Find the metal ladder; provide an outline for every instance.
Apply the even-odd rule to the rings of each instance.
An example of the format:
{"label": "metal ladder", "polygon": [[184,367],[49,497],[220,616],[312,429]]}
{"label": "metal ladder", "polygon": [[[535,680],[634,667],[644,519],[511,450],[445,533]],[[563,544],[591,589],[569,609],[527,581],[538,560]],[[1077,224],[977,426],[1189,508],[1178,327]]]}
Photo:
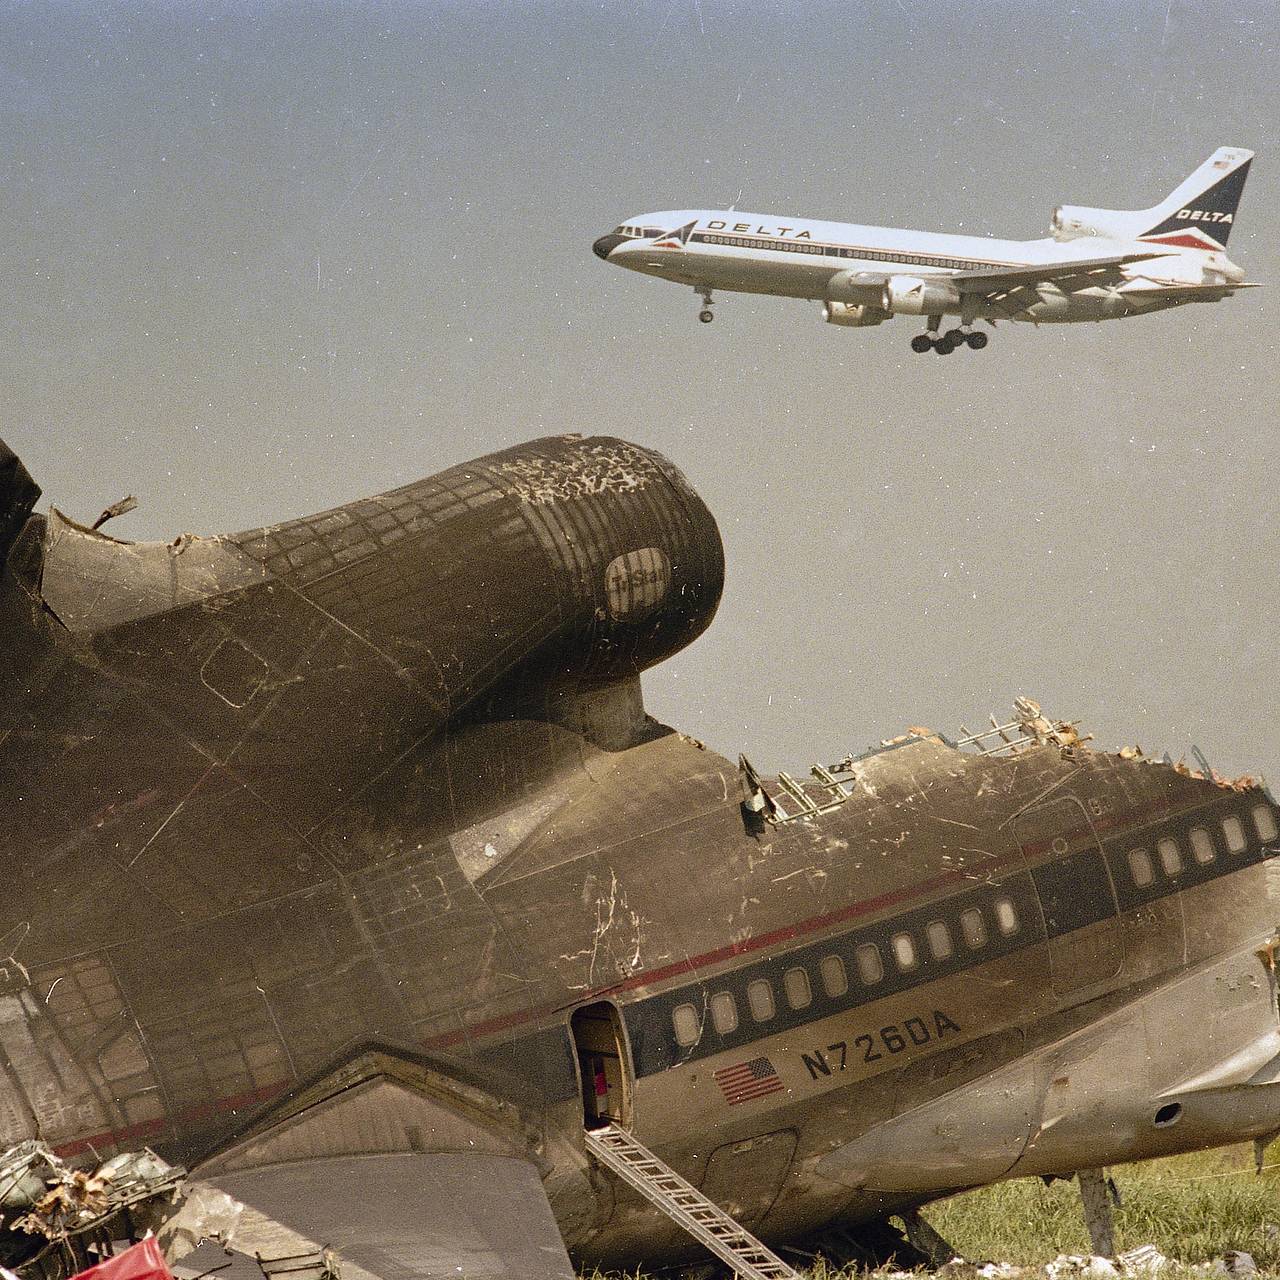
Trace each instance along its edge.
{"label": "metal ladder", "polygon": [[611,1123],[603,1128],[585,1131],[586,1147],[595,1157],[733,1269],[740,1280],[801,1280],[799,1274],[687,1181],[683,1179],[631,1135]]}

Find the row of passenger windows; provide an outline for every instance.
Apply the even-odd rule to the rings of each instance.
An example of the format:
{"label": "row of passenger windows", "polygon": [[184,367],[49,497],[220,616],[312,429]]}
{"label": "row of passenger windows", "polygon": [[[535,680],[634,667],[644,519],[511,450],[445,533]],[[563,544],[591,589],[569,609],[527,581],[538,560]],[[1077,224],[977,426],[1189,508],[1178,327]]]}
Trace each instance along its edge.
{"label": "row of passenger windows", "polygon": [[[1156,855],[1166,876],[1177,876],[1186,866],[1186,849],[1180,841],[1172,837],[1161,837],[1155,844]],[[1131,878],[1136,888],[1151,886],[1155,878],[1154,864],[1150,851],[1144,847],[1128,851],[1127,857]],[[1206,865],[1213,862],[1216,856],[1216,846],[1207,827],[1198,826],[1191,829],[1187,838],[1190,854],[1196,863]],[[1240,817],[1232,815],[1221,820],[1222,835],[1229,854],[1242,854],[1250,846],[1244,823]],[[1259,804],[1252,809],[1251,820],[1259,840],[1265,843],[1276,839],[1279,833],[1274,812],[1268,804]]]}
{"label": "row of passenger windows", "polygon": [[[888,941],[889,959],[898,972],[907,973],[917,969],[924,958],[943,962],[955,954],[956,944],[950,923],[940,919],[925,924],[921,938],[908,929],[894,933]],[[960,937],[966,947],[975,952],[986,945],[993,931],[1006,938],[1017,934],[1021,926],[1013,901],[1001,896],[990,905],[990,919],[981,907],[966,908],[959,916]],[[879,945],[868,941],[854,948],[853,959],[858,979],[864,987],[873,987],[885,979],[886,964]],[[814,996],[809,969],[798,965],[783,971],[781,993],[791,1011],[809,1007]],[[846,994],[850,985],[844,957],[833,953],[820,959],[815,973],[825,995],[834,999]],[[757,977],[746,985],[748,1013],[755,1023],[769,1022],[778,1011],[771,980]],[[709,1003],[710,1021],[717,1032],[726,1036],[738,1029],[740,1018],[735,993],[724,990],[713,993]],[[702,1030],[698,1009],[690,1002],[673,1009],[673,1028],[678,1045],[685,1047],[696,1045]],[[1177,875],[1185,866],[1183,845],[1174,837],[1163,837],[1156,842],[1156,854],[1167,876]],[[1232,815],[1221,820],[1222,835],[1229,854],[1242,854],[1250,844],[1242,818]],[[1135,886],[1144,888],[1154,882],[1154,866],[1149,850],[1140,848],[1128,852],[1129,869]],[[1198,864],[1214,862],[1216,847],[1207,827],[1196,826],[1187,834],[1190,853]],[[1262,843],[1274,841],[1280,833],[1272,807],[1260,803],[1250,813],[1253,827]]]}
{"label": "row of passenger windows", "polygon": [[[937,919],[925,925],[922,938],[907,930],[896,932],[889,938],[888,959],[898,972],[912,972],[925,960],[944,961],[955,955],[956,945],[949,922]],[[960,936],[967,947],[975,951],[985,946],[993,933],[1006,937],[1014,936],[1021,927],[1015,906],[1009,898],[997,898],[990,907],[990,926],[984,909],[972,906],[959,915]],[[886,959],[877,943],[866,942],[854,948],[853,959],[858,981],[865,987],[874,987],[886,977]],[[778,1012],[773,985],[768,978],[757,978],[747,983],[746,994],[748,1013],[755,1023],[769,1022]],[[785,970],[782,976],[782,995],[791,1010],[800,1010],[811,1004],[814,995],[808,967],[798,965]],[[833,953],[819,960],[815,973],[827,997],[837,998],[848,993],[850,982],[844,957]],[[738,1002],[733,992],[724,990],[713,993],[708,1004],[713,1028],[722,1035],[732,1034],[739,1026]],[[673,1009],[673,1028],[678,1045],[686,1047],[696,1044],[702,1031],[698,1009],[690,1002]]]}
{"label": "row of passenger windows", "polygon": [[879,251],[861,250],[843,246],[826,245],[783,238],[757,238],[735,235],[704,233],[694,238],[704,243],[744,248],[795,252],[840,258],[880,261],[889,258],[896,263],[959,270],[969,269],[976,265],[973,261],[885,250]]}

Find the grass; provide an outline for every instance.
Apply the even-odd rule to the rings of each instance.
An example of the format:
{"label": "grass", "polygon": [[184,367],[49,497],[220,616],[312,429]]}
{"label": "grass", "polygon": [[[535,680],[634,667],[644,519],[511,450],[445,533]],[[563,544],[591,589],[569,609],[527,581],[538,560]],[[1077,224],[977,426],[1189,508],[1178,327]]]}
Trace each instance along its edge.
{"label": "grass", "polygon": [[[1280,1163],[1254,1176],[1252,1146],[1239,1146],[1121,1167],[1112,1171],[1123,1201],[1115,1213],[1116,1246],[1119,1252],[1150,1243],[1178,1265],[1161,1272],[1160,1280],[1192,1275],[1191,1267],[1239,1249],[1251,1254],[1262,1274],[1280,1277]],[[1024,1179],[979,1189],[929,1207],[924,1215],[966,1258],[1039,1268],[1060,1254],[1091,1253],[1075,1182],[1044,1183]],[[650,1280],[639,1272],[609,1273],[584,1273],[584,1280]],[[818,1266],[811,1280],[830,1280],[852,1274]],[[1277,1146],[1269,1152],[1269,1164],[1279,1159]]]}
{"label": "grass", "polygon": [[[1120,1251],[1151,1243],[1171,1259],[1187,1263],[1204,1262],[1236,1249],[1250,1252],[1261,1270],[1280,1271],[1280,1166],[1254,1176],[1252,1146],[1238,1146],[1120,1167],[1112,1171],[1123,1203],[1115,1213],[1116,1247]],[[933,1207],[925,1214],[937,1230],[970,1258],[994,1259],[1021,1265],[1043,1264],[1060,1253],[1088,1254],[1090,1250],[1076,1184],[1023,1179],[979,1189]]]}

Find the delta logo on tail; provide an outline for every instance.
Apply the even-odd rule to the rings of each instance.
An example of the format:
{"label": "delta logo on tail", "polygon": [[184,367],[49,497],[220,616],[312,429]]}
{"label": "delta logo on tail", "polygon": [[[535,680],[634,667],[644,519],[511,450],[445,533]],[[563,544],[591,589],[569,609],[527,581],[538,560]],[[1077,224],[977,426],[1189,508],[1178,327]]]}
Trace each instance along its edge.
{"label": "delta logo on tail", "polygon": [[[1186,248],[1212,251],[1225,249],[1252,161],[1246,161],[1200,195],[1192,205],[1179,209],[1150,231],[1139,237],[1143,242]],[[1230,160],[1215,161],[1215,168],[1230,169]]]}

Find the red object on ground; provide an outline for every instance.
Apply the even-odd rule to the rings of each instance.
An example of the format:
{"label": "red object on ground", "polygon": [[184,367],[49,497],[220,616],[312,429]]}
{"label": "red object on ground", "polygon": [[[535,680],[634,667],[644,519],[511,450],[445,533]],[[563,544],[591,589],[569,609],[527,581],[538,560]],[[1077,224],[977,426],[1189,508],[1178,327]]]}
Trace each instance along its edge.
{"label": "red object on ground", "polygon": [[72,1280],[175,1280],[165,1261],[155,1237],[148,1237],[130,1248],[78,1273]]}

